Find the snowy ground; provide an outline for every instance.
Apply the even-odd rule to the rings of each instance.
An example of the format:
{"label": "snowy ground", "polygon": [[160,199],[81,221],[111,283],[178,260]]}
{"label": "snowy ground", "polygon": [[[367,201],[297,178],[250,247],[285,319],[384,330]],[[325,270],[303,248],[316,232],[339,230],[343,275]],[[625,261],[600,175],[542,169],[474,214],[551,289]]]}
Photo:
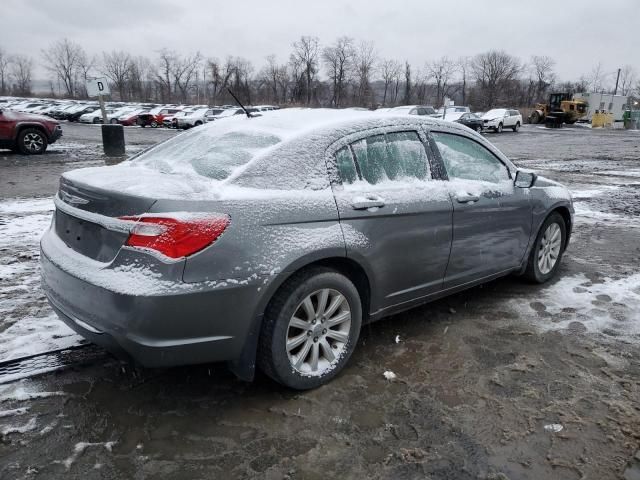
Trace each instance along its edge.
{"label": "snowy ground", "polygon": [[[358,349],[346,371],[329,386],[302,394],[283,391],[261,377],[251,386],[235,380],[222,366],[204,366],[129,374],[113,363],[57,373],[0,387],[0,478],[211,478],[224,474],[226,478],[444,478],[620,478],[625,471],[635,473],[633,455],[640,447],[640,136],[632,132],[567,129],[560,132],[530,127],[518,133],[486,136],[519,164],[567,184],[573,193],[576,211],[574,234],[558,279],[539,288],[509,277],[366,327]],[[80,339],[54,317],[39,288],[37,242],[50,220],[57,175],[66,169],[99,164],[96,128],[66,125],[64,141],[38,163],[0,152],[0,360],[76,343]],[[127,129],[132,151],[164,138],[172,132]]]}

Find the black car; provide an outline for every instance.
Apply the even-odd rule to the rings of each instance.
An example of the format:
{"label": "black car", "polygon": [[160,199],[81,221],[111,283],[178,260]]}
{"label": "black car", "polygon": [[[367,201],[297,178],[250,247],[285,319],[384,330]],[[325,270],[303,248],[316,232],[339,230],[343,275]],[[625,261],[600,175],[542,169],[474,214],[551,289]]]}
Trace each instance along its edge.
{"label": "black car", "polygon": [[455,122],[459,123],[472,129],[478,131],[476,132],[481,132],[483,127],[483,120],[479,117],[473,113],[463,113]]}

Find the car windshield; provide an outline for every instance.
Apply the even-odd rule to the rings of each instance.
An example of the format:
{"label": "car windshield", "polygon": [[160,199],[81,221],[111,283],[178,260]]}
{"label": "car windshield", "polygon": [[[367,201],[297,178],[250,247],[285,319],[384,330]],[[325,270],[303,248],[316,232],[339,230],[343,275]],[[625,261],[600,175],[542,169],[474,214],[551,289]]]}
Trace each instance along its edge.
{"label": "car windshield", "polygon": [[485,119],[486,118],[495,118],[503,116],[507,113],[505,109],[492,109],[484,114]]}
{"label": "car windshield", "polygon": [[253,131],[226,131],[220,135],[216,130],[208,129],[194,129],[139,156],[134,162],[165,173],[194,173],[216,180],[223,180],[227,178],[239,167],[245,165],[253,158],[264,150],[281,142],[281,138],[272,134]]}

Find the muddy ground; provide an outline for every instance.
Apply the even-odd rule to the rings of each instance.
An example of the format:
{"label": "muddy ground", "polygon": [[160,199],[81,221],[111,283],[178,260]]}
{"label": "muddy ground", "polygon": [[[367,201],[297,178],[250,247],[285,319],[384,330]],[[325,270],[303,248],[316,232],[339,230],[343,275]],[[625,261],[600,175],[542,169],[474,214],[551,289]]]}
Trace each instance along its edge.
{"label": "muddy ground", "polygon": [[[545,286],[533,286],[511,276],[365,327],[355,355],[342,374],[327,386],[305,393],[288,391],[261,376],[252,384],[240,382],[221,365],[136,372],[112,359],[0,386],[0,478],[170,479],[253,478],[284,479],[370,478],[393,479],[640,479],[640,149],[639,132],[608,131],[574,128],[551,131],[528,125],[518,133],[488,134],[488,138],[520,165],[537,170],[568,185],[574,193],[578,213],[572,241],[556,280]],[[64,124],[65,138],[42,158],[26,158],[0,151],[0,198],[3,202],[53,195],[61,171],[102,163],[97,127]],[[36,284],[13,311],[5,314],[18,322],[21,316],[50,313]],[[127,129],[129,154],[170,136],[173,132]],[[0,249],[5,265],[22,250],[19,241]],[[392,370],[398,377],[390,382],[382,374]],[[37,262],[34,254],[22,262]]]}

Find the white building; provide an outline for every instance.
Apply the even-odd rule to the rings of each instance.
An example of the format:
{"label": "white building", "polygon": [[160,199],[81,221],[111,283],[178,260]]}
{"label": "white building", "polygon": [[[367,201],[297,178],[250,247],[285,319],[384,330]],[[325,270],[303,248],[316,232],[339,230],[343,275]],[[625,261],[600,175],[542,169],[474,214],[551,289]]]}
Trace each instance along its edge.
{"label": "white building", "polygon": [[628,96],[591,92],[593,93],[586,92],[584,93],[578,93],[574,94],[574,100],[585,100],[588,104],[588,108],[587,115],[584,119],[591,121],[593,115],[596,111],[600,112],[611,113],[614,115],[614,121],[623,121],[623,114],[628,105]]}

